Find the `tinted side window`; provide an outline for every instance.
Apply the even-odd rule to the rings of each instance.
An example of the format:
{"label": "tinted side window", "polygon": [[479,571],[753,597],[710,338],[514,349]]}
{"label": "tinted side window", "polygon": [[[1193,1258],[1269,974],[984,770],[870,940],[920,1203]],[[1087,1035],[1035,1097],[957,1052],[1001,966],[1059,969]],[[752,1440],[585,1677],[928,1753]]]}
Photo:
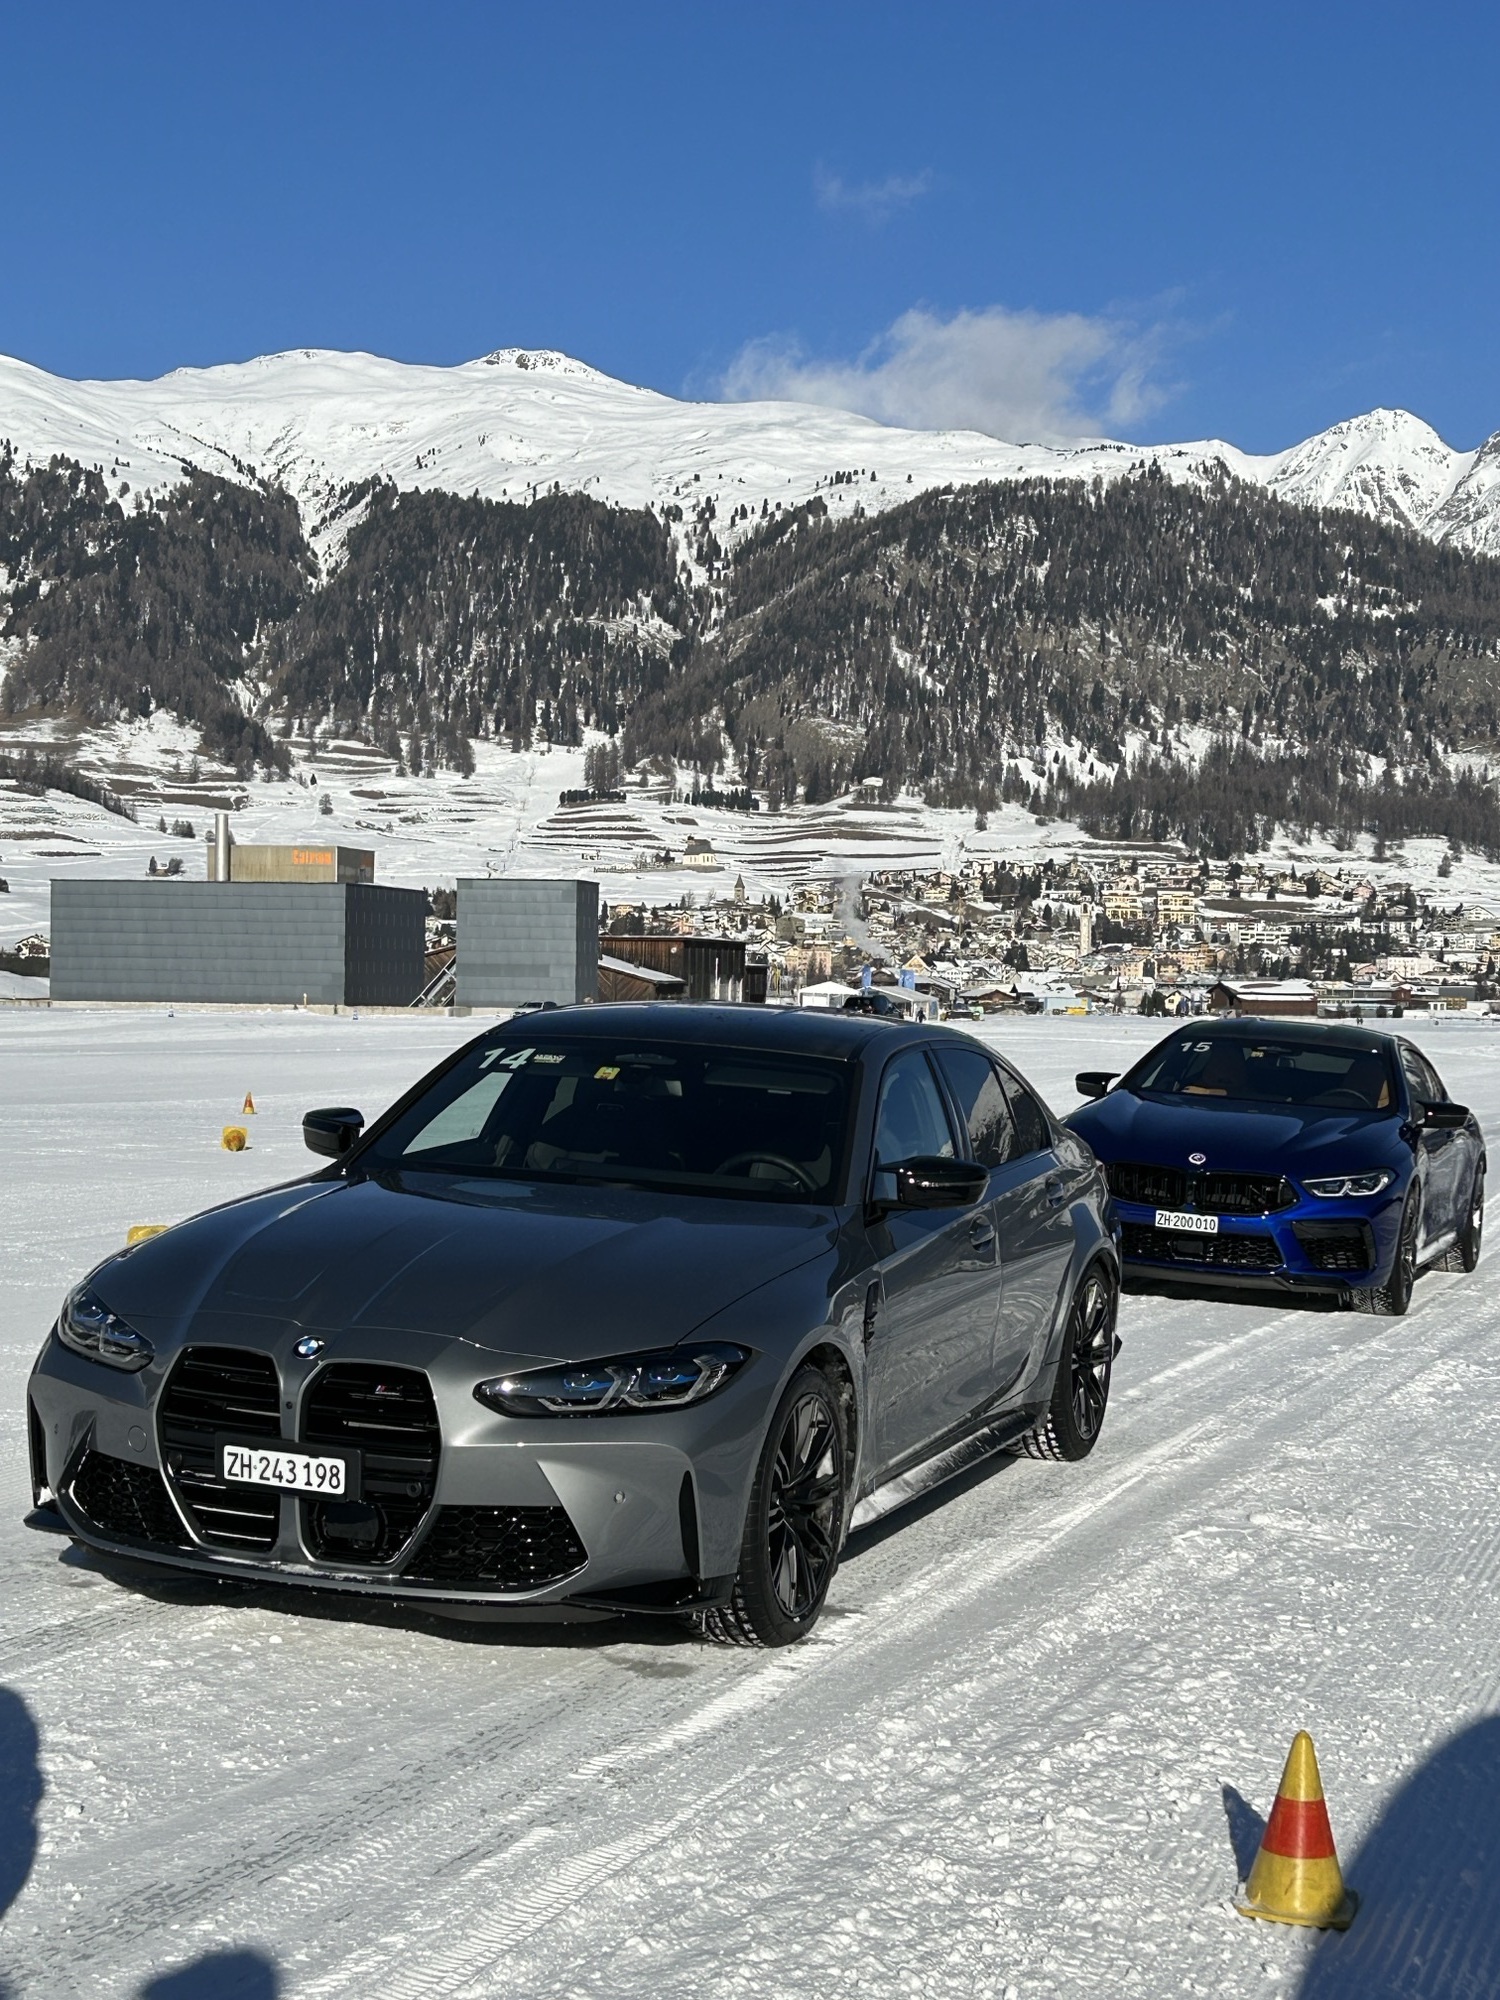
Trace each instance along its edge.
{"label": "tinted side window", "polygon": [[1036,1098],[1011,1071],[1005,1070],[1004,1080],[1016,1128],[1016,1157],[1040,1152],[1050,1147],[1052,1140],[1048,1120]]}
{"label": "tinted side window", "polygon": [[1416,1049],[1403,1043],[1400,1050],[1402,1064],[1412,1098],[1418,1100],[1442,1100],[1447,1094],[1431,1067]]}
{"label": "tinted side window", "polygon": [[887,1168],[919,1156],[953,1156],[953,1137],[936,1080],[922,1050],[911,1050],[898,1056],[888,1067],[882,1079],[875,1138],[876,1164]]}
{"label": "tinted side window", "polygon": [[943,1047],[936,1052],[936,1060],[967,1126],[970,1149],[975,1161],[991,1169],[1016,1156],[1016,1133],[1011,1109],[995,1066],[978,1050]]}

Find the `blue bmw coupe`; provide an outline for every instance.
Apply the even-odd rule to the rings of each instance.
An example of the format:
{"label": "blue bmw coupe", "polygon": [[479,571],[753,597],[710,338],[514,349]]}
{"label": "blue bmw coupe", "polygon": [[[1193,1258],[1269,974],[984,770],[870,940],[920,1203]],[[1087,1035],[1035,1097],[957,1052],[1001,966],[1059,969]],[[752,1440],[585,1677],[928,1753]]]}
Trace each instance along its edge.
{"label": "blue bmw coupe", "polygon": [[1065,1121],[1088,1142],[1104,1166],[1119,1220],[1126,1278],[1153,1288],[1265,1288],[1323,1294],[1385,1314],[1405,1314],[1417,1274],[1426,1266],[1473,1271],[1479,1257],[1484,1211],[1485,1147],[1473,1113],[1451,1100],[1431,1062],[1410,1041],[1357,1025],[1235,1018],[1179,1025],[1127,1073],[1083,1072],[1075,1083],[1086,1102]]}

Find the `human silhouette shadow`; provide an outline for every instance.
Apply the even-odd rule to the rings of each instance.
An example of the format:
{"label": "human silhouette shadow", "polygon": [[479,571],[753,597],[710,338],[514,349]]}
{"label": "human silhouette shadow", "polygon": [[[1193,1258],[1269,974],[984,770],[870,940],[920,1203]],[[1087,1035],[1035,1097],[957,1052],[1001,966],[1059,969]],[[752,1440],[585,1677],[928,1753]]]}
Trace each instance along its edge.
{"label": "human silhouette shadow", "polygon": [[281,1988],[275,1963],[253,1948],[213,1952],[186,1966],[157,1976],[139,1990],[138,2000],[278,2000]]}
{"label": "human silhouette shadow", "polygon": [[1361,1897],[1359,1913],[1347,1934],[1324,1933],[1313,1950],[1297,2000],[1491,2000],[1500,1990],[1500,1718],[1490,1718],[1465,1729],[1443,1743],[1401,1788],[1358,1850],[1342,1858],[1347,1882]]}
{"label": "human silhouette shadow", "polygon": [[[31,1872],[38,1841],[37,1813],[44,1787],[39,1762],[38,1729],[24,1700],[11,1689],[0,1687],[0,1921],[15,1902]],[[0,2000],[10,2000],[12,1989],[0,1969]]]}

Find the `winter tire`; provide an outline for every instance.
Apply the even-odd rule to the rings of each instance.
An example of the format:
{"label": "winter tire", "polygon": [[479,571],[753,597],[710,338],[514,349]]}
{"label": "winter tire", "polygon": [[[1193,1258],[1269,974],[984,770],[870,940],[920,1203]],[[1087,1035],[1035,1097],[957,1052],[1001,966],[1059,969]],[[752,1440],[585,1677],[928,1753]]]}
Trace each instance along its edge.
{"label": "winter tire", "polygon": [[1372,1288],[1370,1295],[1371,1309],[1380,1316],[1404,1316],[1409,1308],[1417,1274],[1417,1258],[1421,1203],[1419,1189],[1414,1186],[1408,1196],[1402,1216],[1397,1244],[1390,1273],[1384,1284]]}
{"label": "winter tire", "polygon": [[1484,1220],[1485,1194],[1485,1168],[1481,1165],[1475,1169],[1464,1214],[1454,1243],[1442,1261],[1442,1269],[1467,1273],[1474,1272],[1480,1259]]}
{"label": "winter tire", "polygon": [[1096,1263],[1085,1273],[1074,1293],[1048,1411],[1035,1428],[1020,1441],[1020,1449],[1031,1458],[1075,1462],[1088,1456],[1098,1440],[1107,1409],[1113,1362],[1118,1345],[1115,1333],[1119,1294],[1117,1278],[1102,1264]]}
{"label": "winter tire", "polygon": [[702,1630],[721,1643],[768,1647],[792,1644],[808,1635],[817,1623],[836,1567],[843,1536],[847,1495],[846,1451],[840,1400],[830,1379],[814,1365],[799,1368],[779,1402],[764,1443],[749,1502],[738,1571],[730,1603],[703,1614]]}

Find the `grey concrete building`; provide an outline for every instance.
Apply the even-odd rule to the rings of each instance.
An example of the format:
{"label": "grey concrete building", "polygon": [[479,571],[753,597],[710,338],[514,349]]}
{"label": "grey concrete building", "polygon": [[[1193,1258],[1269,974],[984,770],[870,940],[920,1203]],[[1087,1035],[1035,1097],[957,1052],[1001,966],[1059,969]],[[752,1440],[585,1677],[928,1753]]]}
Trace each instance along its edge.
{"label": "grey concrete building", "polygon": [[457,1002],[462,1005],[513,1006],[537,999],[569,1004],[597,997],[599,888],[592,880],[460,879],[457,890]]}
{"label": "grey concrete building", "polygon": [[51,995],[55,1000],[257,1002],[404,1006],[414,999],[423,984],[425,898],[420,890],[335,883],[275,884],[93,879],[53,881],[51,897]]}

